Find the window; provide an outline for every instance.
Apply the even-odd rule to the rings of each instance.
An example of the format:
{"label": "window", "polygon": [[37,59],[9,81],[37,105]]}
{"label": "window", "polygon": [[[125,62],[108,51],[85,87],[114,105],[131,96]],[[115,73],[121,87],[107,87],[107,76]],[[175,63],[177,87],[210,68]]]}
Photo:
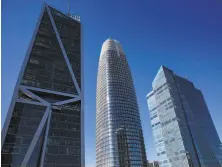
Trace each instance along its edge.
{"label": "window", "polygon": [[33,64],[39,64],[39,61],[34,59],[30,59],[29,62]]}

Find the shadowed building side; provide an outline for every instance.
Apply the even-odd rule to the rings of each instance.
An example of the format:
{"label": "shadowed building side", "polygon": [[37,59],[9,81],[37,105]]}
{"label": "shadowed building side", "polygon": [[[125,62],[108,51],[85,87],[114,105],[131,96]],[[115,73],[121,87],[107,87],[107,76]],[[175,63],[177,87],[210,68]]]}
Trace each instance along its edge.
{"label": "shadowed building side", "polygon": [[35,167],[52,166],[67,166],[84,167],[84,144],[83,135],[84,131],[83,126],[83,103],[82,76],[81,39],[81,26],[80,22],[45,4],[44,5],[39,20],[28,50],[17,82],[9,109],[2,132],[1,167],[19,167],[30,166]]}
{"label": "shadowed building side", "polygon": [[127,140],[126,132],[125,128],[121,128],[117,130],[117,144],[118,148],[119,160],[119,166],[122,167],[130,167],[130,161],[129,152],[128,148],[129,148]]}

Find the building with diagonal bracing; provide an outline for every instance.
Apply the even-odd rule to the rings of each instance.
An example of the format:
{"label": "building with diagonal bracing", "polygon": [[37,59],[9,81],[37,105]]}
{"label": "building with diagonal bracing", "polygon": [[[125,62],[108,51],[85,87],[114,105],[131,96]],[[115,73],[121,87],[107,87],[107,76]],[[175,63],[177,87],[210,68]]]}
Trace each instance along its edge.
{"label": "building with diagonal bracing", "polygon": [[40,17],[38,21],[18,78],[14,92],[2,132],[2,149],[1,154],[2,156],[1,167],[23,167],[27,166],[38,167],[48,166],[53,167],[77,167],[84,166],[84,132],[83,89],[83,67],[81,49],[82,38],[81,37],[81,28],[80,17],[68,14],[64,14],[44,3]]}

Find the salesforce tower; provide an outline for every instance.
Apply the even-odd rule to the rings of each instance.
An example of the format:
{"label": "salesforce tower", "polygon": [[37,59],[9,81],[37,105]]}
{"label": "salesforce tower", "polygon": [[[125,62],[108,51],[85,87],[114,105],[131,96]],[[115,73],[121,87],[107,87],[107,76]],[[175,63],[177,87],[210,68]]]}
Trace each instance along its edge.
{"label": "salesforce tower", "polygon": [[103,44],[100,56],[97,79],[96,116],[96,159],[97,167],[145,167],[147,166],[145,149],[143,136],[139,111],[134,86],[129,66],[122,48],[119,42],[109,38]]}

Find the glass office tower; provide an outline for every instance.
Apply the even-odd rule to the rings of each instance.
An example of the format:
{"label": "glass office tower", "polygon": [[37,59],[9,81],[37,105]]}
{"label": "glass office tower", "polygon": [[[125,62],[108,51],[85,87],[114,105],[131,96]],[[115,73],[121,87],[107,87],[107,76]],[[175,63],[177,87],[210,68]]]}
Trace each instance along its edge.
{"label": "glass office tower", "polygon": [[35,31],[28,50],[17,82],[9,109],[2,132],[2,149],[1,154],[2,158],[1,165],[3,167],[76,167],[84,166],[84,152],[83,109],[83,91],[81,47],[81,26],[79,17],[64,14],[53,8],[45,4],[43,8]]}
{"label": "glass office tower", "polygon": [[147,166],[145,149],[141,124],[136,95],[130,70],[126,57],[119,42],[108,38],[103,44],[100,56],[97,79],[96,116],[96,167],[145,167]]}
{"label": "glass office tower", "polygon": [[153,89],[147,96],[148,106],[150,113],[151,121],[156,149],[160,167],[221,167],[222,163],[222,146],[209,112],[203,96],[200,90],[194,87],[193,83],[175,74],[169,69],[163,66],[161,66],[152,84]]}

